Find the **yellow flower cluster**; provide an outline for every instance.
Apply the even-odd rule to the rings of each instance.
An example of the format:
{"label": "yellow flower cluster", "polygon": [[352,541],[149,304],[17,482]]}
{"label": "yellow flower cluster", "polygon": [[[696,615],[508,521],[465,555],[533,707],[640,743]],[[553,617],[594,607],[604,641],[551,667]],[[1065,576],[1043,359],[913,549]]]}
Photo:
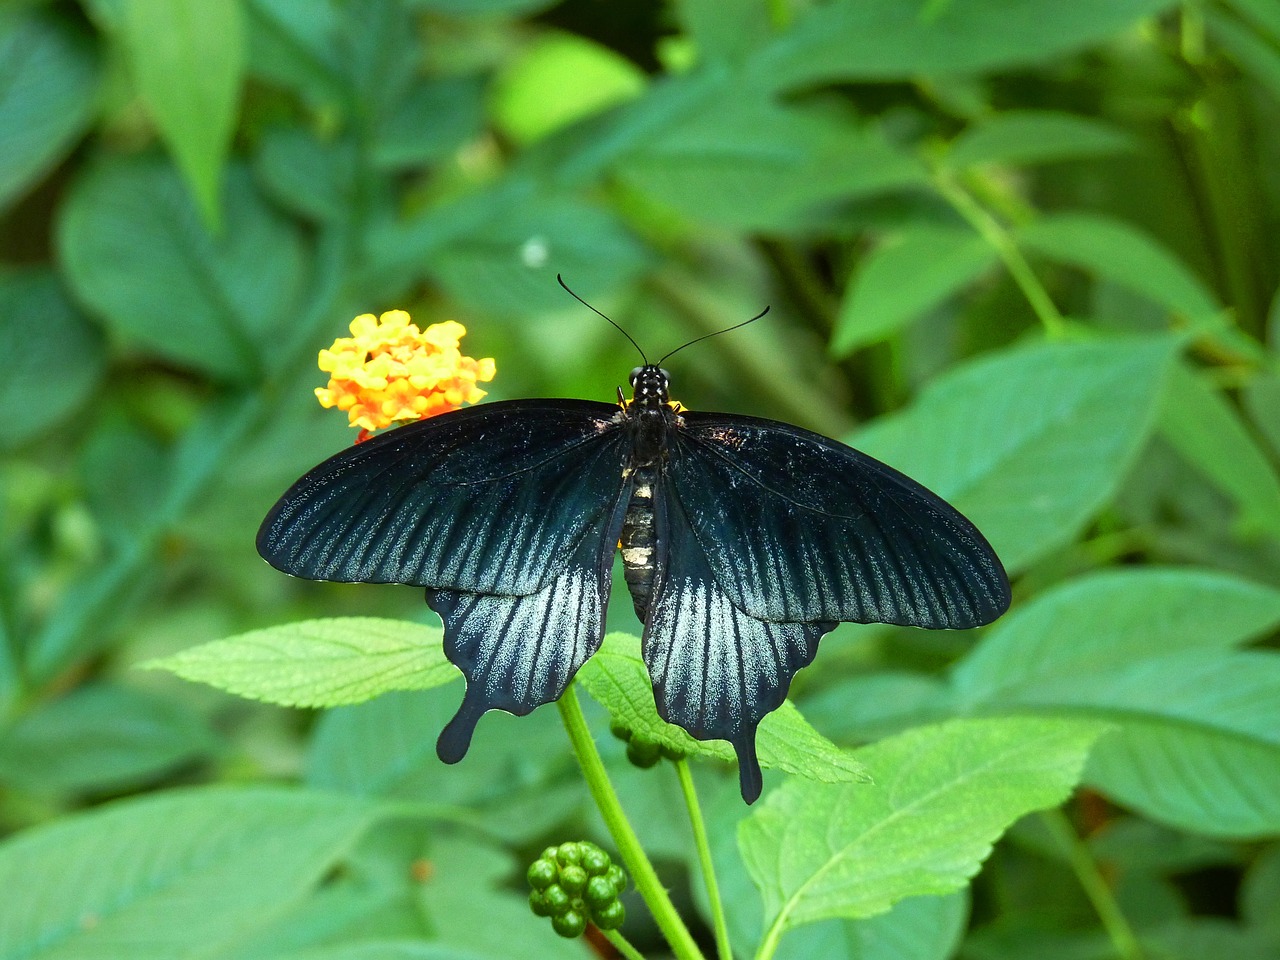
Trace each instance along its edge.
{"label": "yellow flower cluster", "polygon": [[376,319],[371,313],[358,316],[350,323],[351,338],[338,338],[330,348],[319,352],[319,369],[330,374],[328,386],[315,391],[320,403],[327,408],[335,407],[348,413],[350,424],[362,428],[362,435],[404,421],[414,421],[454,410],[465,403],[474,403],[486,395],[476,384],[493,380],[496,365],[491,357],[479,360],[461,355],[459,344],[467,329],[455,321],[433,324],[421,332],[404,310],[391,310]]}

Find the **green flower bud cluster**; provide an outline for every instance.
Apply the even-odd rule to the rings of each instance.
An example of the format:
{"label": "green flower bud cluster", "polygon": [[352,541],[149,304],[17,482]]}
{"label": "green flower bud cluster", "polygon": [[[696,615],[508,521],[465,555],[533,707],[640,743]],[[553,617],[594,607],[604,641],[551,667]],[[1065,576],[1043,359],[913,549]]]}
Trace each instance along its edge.
{"label": "green flower bud cluster", "polygon": [[627,743],[627,758],[632,764],[643,769],[652,767],[664,758],[674,762],[685,759],[686,754],[682,751],[660,744],[632,731],[629,727],[616,721],[610,726],[611,734]]}
{"label": "green flower bud cluster", "polygon": [[553,928],[561,937],[572,938],[582,935],[588,920],[602,930],[618,929],[625,920],[625,910],[618,897],[627,885],[626,874],[602,849],[589,841],[565,843],[545,849],[527,871],[527,879],[532,891],[529,898],[530,907],[535,915],[551,918]]}

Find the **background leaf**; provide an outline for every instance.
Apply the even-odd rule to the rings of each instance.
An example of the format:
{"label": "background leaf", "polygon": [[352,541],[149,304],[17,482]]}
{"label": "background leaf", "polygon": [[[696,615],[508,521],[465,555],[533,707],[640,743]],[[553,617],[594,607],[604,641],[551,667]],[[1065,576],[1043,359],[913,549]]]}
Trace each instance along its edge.
{"label": "background leaf", "polygon": [[[36,268],[0,273],[0,355],[0,404],[9,410],[23,410],[25,415],[0,418],[0,449],[16,446],[46,430],[81,407],[102,377],[105,366],[105,346],[101,334],[72,306],[56,275],[46,269]],[[58,372],[57,378],[48,376],[51,369]]]}
{"label": "background leaf", "polygon": [[145,0],[126,0],[120,26],[138,93],[193,190],[206,225],[214,228],[219,222],[218,210],[220,180],[235,123],[240,83],[244,65],[244,28],[240,0],[167,0],[162,4]]}
{"label": "background leaf", "polygon": [[1122,222],[1092,214],[1072,213],[1046,217],[1021,229],[1017,235],[1019,242],[1052,259],[1095,273],[1159,304],[1191,321],[1202,321],[1214,317],[1221,309],[1203,282],[1173,255],[1140,231]]}
{"label": "background leaf", "polygon": [[832,353],[838,356],[885,338],[982,276],[998,261],[997,252],[979,235],[968,229],[930,226],[915,228],[888,238],[864,260],[856,277],[849,286],[832,340]]}
{"label": "background leaf", "polygon": [[373,821],[371,809],[357,802],[303,792],[261,787],[186,791],[117,805],[26,834],[0,846],[0,875],[7,889],[28,891],[0,915],[0,957],[10,960],[93,955],[104,960],[145,960],[205,956],[227,946],[310,889]]}
{"label": "background leaf", "polygon": [[39,9],[24,10],[15,6],[0,12],[0,60],[6,67],[0,82],[0,129],[7,131],[0,141],[0,211],[6,207],[66,153],[94,116],[99,76],[98,58],[88,37],[64,18]]}
{"label": "background leaf", "polygon": [[361,702],[391,690],[427,689],[457,679],[460,675],[443,654],[441,629],[399,621],[352,617],[298,622],[256,631],[197,646],[170,657],[147,664],[152,668],[168,670],[186,679],[206,683],[237,694],[289,706],[320,707]]}
{"label": "background leaf", "polygon": [[1136,141],[1122,130],[1076,114],[1050,111],[1007,111],[995,114],[967,127],[950,145],[945,158],[946,164],[954,170],[989,163],[1026,165],[1121,153],[1135,149]]}
{"label": "background leaf", "polygon": [[206,231],[174,170],[154,158],[106,161],[78,184],[59,225],[60,253],[75,294],[119,332],[141,345],[198,370],[233,379],[250,379],[280,356],[270,343],[294,305],[304,276],[304,252],[296,230],[265,205],[241,168],[227,171],[224,230],[216,240]]}
{"label": "background leaf", "polygon": [[1008,569],[1018,570],[1067,542],[1115,491],[1151,427],[1172,353],[1168,339],[1134,339],[1106,343],[1041,343],[1017,347],[960,367],[932,385],[908,412],[882,420],[852,439],[855,446],[926,484],[969,516],[990,540]]}

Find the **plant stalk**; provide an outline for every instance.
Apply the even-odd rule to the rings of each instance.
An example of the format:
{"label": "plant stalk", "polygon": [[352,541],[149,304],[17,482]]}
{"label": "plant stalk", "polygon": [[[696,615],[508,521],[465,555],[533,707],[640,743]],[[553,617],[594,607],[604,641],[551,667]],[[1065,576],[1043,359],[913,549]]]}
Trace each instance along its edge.
{"label": "plant stalk", "polygon": [[563,723],[593,798],[642,897],[678,960],[705,960],[656,873],[622,808],[586,722],[576,695],[575,685],[570,684],[557,703]]}
{"label": "plant stalk", "polygon": [[690,768],[686,760],[682,759],[674,763],[689,815],[692,830],[702,872],[712,916],[718,960],[734,960],[725,916],[716,877],[707,833]]}

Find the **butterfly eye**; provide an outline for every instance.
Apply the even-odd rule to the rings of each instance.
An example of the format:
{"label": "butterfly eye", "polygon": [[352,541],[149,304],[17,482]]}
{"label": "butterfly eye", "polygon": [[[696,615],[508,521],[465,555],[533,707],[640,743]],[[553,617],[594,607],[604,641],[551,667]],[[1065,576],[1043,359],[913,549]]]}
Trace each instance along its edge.
{"label": "butterfly eye", "polygon": [[662,368],[658,368],[658,372],[661,376],[662,380],[664,384],[669,383],[670,379],[670,375],[669,372]]}
{"label": "butterfly eye", "polygon": [[641,367],[634,367],[629,374],[629,384],[634,387],[640,374],[644,368]]}

